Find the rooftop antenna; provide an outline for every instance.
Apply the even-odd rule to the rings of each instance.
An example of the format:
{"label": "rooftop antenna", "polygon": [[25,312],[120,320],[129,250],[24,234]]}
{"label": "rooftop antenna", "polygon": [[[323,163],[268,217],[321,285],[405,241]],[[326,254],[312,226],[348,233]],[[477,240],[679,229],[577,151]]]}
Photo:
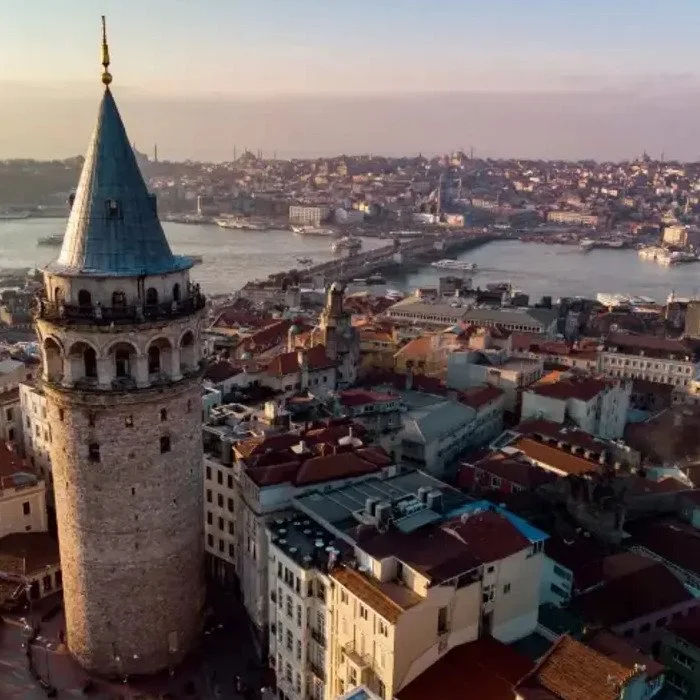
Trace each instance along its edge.
{"label": "rooftop antenna", "polygon": [[101,15],[102,29],[102,60],[101,62],[104,69],[102,75],[101,79],[104,85],[108,88],[108,87],[112,81],[112,76],[108,69],[110,62],[109,51],[107,41],[105,16]]}

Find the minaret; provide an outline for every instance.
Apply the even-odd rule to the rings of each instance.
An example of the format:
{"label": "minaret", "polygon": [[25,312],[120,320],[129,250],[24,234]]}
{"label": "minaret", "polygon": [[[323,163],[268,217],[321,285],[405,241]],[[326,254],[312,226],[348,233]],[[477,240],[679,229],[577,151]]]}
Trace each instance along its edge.
{"label": "minaret", "polygon": [[157,215],[155,200],[146,189],[110,88],[109,57],[103,18],[102,79],[105,88],[59,257],[44,269],[44,291],[35,320],[43,358],[43,380],[52,438],[51,451],[63,580],[67,641],[71,653],[88,670],[102,674],[147,674],[177,664],[199,640],[204,598],[203,561],[200,342],[204,299],[188,278],[192,260],[172,254]]}

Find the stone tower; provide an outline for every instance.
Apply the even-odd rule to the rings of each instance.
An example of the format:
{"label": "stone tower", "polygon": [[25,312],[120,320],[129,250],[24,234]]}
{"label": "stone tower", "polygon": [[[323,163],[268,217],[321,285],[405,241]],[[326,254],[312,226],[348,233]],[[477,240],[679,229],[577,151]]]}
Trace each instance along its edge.
{"label": "stone tower", "polygon": [[172,254],[159,221],[154,198],[148,193],[109,86],[107,43],[103,43],[104,92],[59,256],[44,269],[44,291],[35,320],[43,357],[43,380],[52,439],[51,452],[63,578],[67,639],[70,651],[85,668],[101,674],[148,674],[178,663],[199,639],[204,596],[203,555],[200,339],[204,299],[188,278],[192,260]]}

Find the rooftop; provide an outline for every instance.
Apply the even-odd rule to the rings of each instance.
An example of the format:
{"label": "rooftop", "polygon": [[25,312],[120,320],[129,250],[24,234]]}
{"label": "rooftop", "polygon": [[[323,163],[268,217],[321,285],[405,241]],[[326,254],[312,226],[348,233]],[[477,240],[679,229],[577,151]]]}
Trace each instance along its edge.
{"label": "rooftop", "polygon": [[172,254],[157,215],[155,200],[148,192],[110,89],[106,88],[100,105],[97,123],[89,145],[60,253],[57,259],[46,267],[47,271],[66,275],[121,276],[153,275],[188,269],[192,266],[192,259]]}
{"label": "rooftop", "polygon": [[599,463],[574,455],[567,451],[537,441],[527,437],[523,437],[511,444],[513,448],[520,451],[529,458],[547,467],[568,474],[583,474],[602,471]]}
{"label": "rooftop", "polygon": [[57,543],[47,532],[25,532],[21,533],[12,533],[0,538],[0,573],[12,575],[30,575],[42,571],[46,566],[59,566],[59,552]]}

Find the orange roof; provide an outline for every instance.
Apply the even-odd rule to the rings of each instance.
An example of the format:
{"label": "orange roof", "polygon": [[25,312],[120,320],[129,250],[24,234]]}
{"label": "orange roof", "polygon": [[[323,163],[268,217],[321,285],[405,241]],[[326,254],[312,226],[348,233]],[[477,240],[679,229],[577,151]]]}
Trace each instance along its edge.
{"label": "orange roof", "polygon": [[408,609],[411,605],[402,606],[382,591],[376,583],[356,570],[347,568],[340,568],[332,572],[331,576],[369,607],[390,623],[395,624],[404,610]]}
{"label": "orange roof", "polygon": [[620,696],[621,690],[637,674],[620,663],[581,643],[564,634],[553,646],[532,672],[516,686],[521,696],[527,699],[543,697],[539,691],[544,690],[563,700],[617,700]]}
{"label": "orange roof", "polygon": [[521,437],[511,446],[521,451],[529,458],[547,467],[570,474],[582,474],[601,471],[601,465],[596,462],[574,455],[569,452],[542,443],[527,437]]}

